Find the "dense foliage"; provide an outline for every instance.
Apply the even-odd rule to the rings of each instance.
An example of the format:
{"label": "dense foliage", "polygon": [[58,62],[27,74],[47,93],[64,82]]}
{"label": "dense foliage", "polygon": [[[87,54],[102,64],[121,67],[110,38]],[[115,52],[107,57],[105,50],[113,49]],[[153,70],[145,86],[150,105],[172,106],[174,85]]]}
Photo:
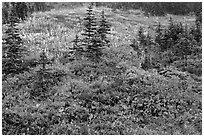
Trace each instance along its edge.
{"label": "dense foliage", "polygon": [[97,31],[99,36],[101,40],[101,45],[105,46],[109,46],[110,41],[108,40],[108,36],[106,35],[110,34],[110,30],[111,24],[106,20],[105,13],[103,10],[101,13],[101,17],[99,22],[99,26]]}
{"label": "dense foliage", "polygon": [[22,19],[20,20],[24,20],[28,17],[27,16],[34,12],[39,11],[43,11],[48,10],[51,8],[43,2],[3,2],[2,5],[2,23],[4,24],[8,23],[9,15],[9,13],[13,10],[15,13],[17,18]]}
{"label": "dense foliage", "polygon": [[[3,53],[3,59],[11,54],[10,50],[4,50],[4,45],[11,48],[27,45],[27,56],[17,56],[24,54],[19,50],[14,50],[11,55],[24,62],[20,66],[29,66],[28,70],[9,75],[2,80],[2,133],[5,135],[139,135],[202,135],[202,129],[202,52],[202,43],[201,22],[198,18],[191,27],[177,22],[170,19],[168,24],[158,23],[154,30],[155,35],[151,35],[150,31],[146,31],[146,28],[141,25],[137,27],[135,35],[131,38],[126,38],[125,34],[119,37],[124,24],[130,22],[128,21],[121,23],[116,22],[118,16],[122,16],[122,14],[116,14],[110,10],[105,8],[97,8],[92,5],[87,8],[81,7],[77,9],[66,12],[52,11],[43,13],[34,13],[32,18],[20,23],[11,25],[12,21],[7,25],[3,26]],[[95,60],[93,51],[98,54],[100,50],[100,56]],[[2,70],[9,70],[4,64]],[[16,66],[18,65],[8,65],[8,67]],[[129,40],[128,44],[123,42]],[[17,31],[17,27],[22,29]],[[6,59],[4,63],[9,63]],[[88,59],[86,54],[89,53]],[[127,19],[123,16],[123,20]],[[121,33],[125,33],[124,29]],[[15,62],[12,64],[19,64]]]}
{"label": "dense foliage", "polygon": [[196,12],[199,10],[201,11],[202,8],[201,3],[197,2],[110,2],[112,3],[106,2],[100,2],[95,4],[98,6],[107,6],[112,8],[116,10],[117,9],[121,9],[125,10],[132,9],[139,9],[141,8],[147,15],[149,14],[158,16],[162,16],[166,14],[170,14],[183,15],[188,14],[192,12]]}
{"label": "dense foliage", "polygon": [[[144,33],[144,31],[142,27],[139,28],[137,37],[138,43],[134,38],[133,43],[129,45],[138,53],[138,56],[144,58],[144,62],[142,64],[142,68],[145,69],[156,68],[160,68],[160,66],[164,66],[172,64],[174,62],[183,61],[183,65],[179,66],[181,70],[186,70],[191,73],[192,73],[192,71],[188,71],[187,67],[189,67],[188,63],[188,59],[195,58],[201,59],[201,42],[202,34],[200,25],[201,23],[200,22],[196,20],[195,22],[195,26],[189,29],[187,25],[184,26],[181,22],[179,23],[174,22],[170,17],[168,26],[165,28],[162,27],[160,23],[159,22],[155,30],[155,38],[151,37],[149,32]],[[195,74],[200,76],[202,72],[198,73],[195,71],[194,75]],[[197,70],[196,66],[194,69]]]}
{"label": "dense foliage", "polygon": [[5,36],[3,37],[2,50],[2,64],[3,68],[2,70],[3,76],[4,76],[20,73],[26,69],[27,68],[23,68],[23,58],[26,53],[26,49],[24,45],[23,46],[23,41],[20,36],[19,31],[20,31],[17,27],[17,23],[19,22],[18,18],[16,18],[15,12],[16,11],[12,10],[9,15],[9,19],[8,20],[9,24],[7,24],[7,28],[5,32]]}
{"label": "dense foliage", "polygon": [[[81,35],[83,36],[81,40],[80,41],[77,35],[74,41],[74,45],[72,49],[75,53],[75,57],[80,56],[82,56],[78,54],[86,55],[84,56],[87,57],[93,61],[97,61],[96,62],[100,61],[100,59],[103,53],[102,52],[103,48],[109,46],[109,42],[110,42],[107,37],[107,34],[110,34],[110,25],[107,21],[105,17],[104,11],[102,11],[100,20],[98,21],[99,23],[99,25],[97,25],[97,20],[94,14],[92,5],[89,5],[86,15],[84,19],[84,27],[83,31]],[[81,42],[81,43],[78,42],[82,41]]]}

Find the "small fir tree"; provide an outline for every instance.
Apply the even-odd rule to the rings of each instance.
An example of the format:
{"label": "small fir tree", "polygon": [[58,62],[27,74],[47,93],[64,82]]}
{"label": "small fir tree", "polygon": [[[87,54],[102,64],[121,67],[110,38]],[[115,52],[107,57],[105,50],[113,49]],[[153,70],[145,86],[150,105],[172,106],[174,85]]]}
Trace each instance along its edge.
{"label": "small fir tree", "polygon": [[48,64],[48,59],[46,55],[45,49],[44,49],[41,54],[40,57],[39,64],[42,64],[41,70],[43,71],[41,72],[45,72],[46,68],[46,64]]}
{"label": "small fir tree", "polygon": [[187,37],[183,35],[181,35],[179,41],[178,39],[178,43],[175,45],[174,51],[176,52],[173,54],[182,58],[184,62],[184,65],[187,66],[187,56],[192,54],[193,46]]}
{"label": "small fir tree", "polygon": [[34,88],[31,92],[30,94],[31,96],[29,97],[37,99],[41,99],[46,97],[49,86],[48,87],[49,81],[49,75],[50,75],[48,71],[51,70],[46,68],[46,65],[49,64],[49,61],[46,55],[45,48],[40,55],[40,59],[38,60],[38,64],[40,67],[41,68],[37,71],[36,75],[37,74],[36,80],[35,80],[34,84]]}
{"label": "small fir tree", "polygon": [[[195,25],[195,29],[193,35],[194,33],[194,39],[199,43],[203,42],[202,41],[202,23],[201,25],[202,22],[197,19],[196,18]],[[201,45],[201,44],[200,43],[200,45]]]}
{"label": "small fir tree", "polygon": [[158,43],[160,45],[162,45],[163,40],[162,39],[163,35],[160,21],[157,27],[155,33],[156,31],[155,42]]}
{"label": "small fir tree", "polygon": [[182,23],[174,23],[172,18],[170,18],[169,23],[169,24],[168,28],[164,30],[164,32],[161,44],[160,45],[162,51],[172,50],[174,47],[174,45],[176,45],[179,39],[179,36],[180,34],[183,35],[185,30]]}
{"label": "small fir tree", "polygon": [[145,36],[145,42],[143,46],[144,52],[145,56],[144,54],[145,57],[144,62],[140,65],[142,65],[142,68],[148,69],[152,67],[151,58],[151,52],[153,52],[153,46],[152,48],[153,44],[152,46],[153,42],[152,44],[152,38],[150,34],[149,33],[148,31],[146,38]]}
{"label": "small fir tree", "polygon": [[111,25],[110,24],[106,19],[104,11],[104,9],[101,13],[101,17],[99,23],[99,27],[97,31],[99,35],[103,46],[109,46],[110,41],[108,40],[107,35],[110,34],[110,29]]}
{"label": "small fir tree", "polygon": [[139,50],[139,45],[137,41],[135,40],[137,39],[133,39],[132,43],[130,45],[133,49],[133,50],[138,52]]}
{"label": "small fir tree", "polygon": [[73,47],[70,48],[69,47],[70,51],[69,53],[73,54],[76,59],[81,57],[84,53],[84,50],[81,44],[81,40],[80,40],[78,35],[76,35],[74,40],[72,41],[73,43]]}
{"label": "small fir tree", "polygon": [[142,46],[143,45],[145,44],[145,37],[143,28],[140,26],[138,33],[138,40]]}
{"label": "small fir tree", "polygon": [[150,45],[152,44],[152,38],[149,32],[148,31],[145,39],[145,45],[147,48],[151,46]]}
{"label": "small fir tree", "polygon": [[140,26],[137,37],[138,43],[137,47],[138,51],[137,50],[138,57],[142,58],[144,56],[143,53],[144,53],[143,50],[144,52],[144,47],[146,46],[144,46],[146,42],[145,43],[146,36],[144,35],[144,31],[142,27]]}
{"label": "small fir tree", "polygon": [[47,58],[46,51],[44,48],[40,54],[40,59],[38,61],[39,70],[35,71],[33,79],[35,80],[31,83],[31,87],[32,86],[30,93],[30,97],[31,99],[40,100],[38,101],[44,100],[48,98],[50,94],[49,95],[49,91],[51,91],[52,87],[58,85],[61,80],[60,78],[66,76],[66,73],[63,71],[59,70],[55,70],[51,68],[49,68],[50,61],[51,60]]}
{"label": "small fir tree", "polygon": [[99,62],[101,58],[102,54],[102,50],[104,47],[104,46],[99,35],[95,35],[94,40],[93,38],[93,42],[94,46],[92,48],[91,52],[90,52],[92,56],[92,59],[90,60],[97,62]]}
{"label": "small fir tree", "polygon": [[138,40],[140,44],[140,48],[144,49],[142,50],[149,49],[150,49],[150,45],[152,44],[152,37],[151,37],[149,32],[146,33],[148,34],[144,34],[144,31],[142,27],[140,27],[138,33]]}

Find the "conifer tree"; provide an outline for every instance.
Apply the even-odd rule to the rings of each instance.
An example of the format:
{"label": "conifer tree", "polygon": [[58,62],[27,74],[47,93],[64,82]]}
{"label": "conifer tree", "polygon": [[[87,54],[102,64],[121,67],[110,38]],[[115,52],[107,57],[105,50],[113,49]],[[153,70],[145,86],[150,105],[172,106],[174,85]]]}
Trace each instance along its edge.
{"label": "conifer tree", "polygon": [[26,48],[23,46],[23,42],[19,34],[19,29],[17,28],[17,24],[19,21],[15,14],[15,10],[13,8],[10,13],[8,22],[7,29],[5,33],[6,36],[3,39],[3,46],[2,48],[3,52],[2,56],[3,62],[2,60],[3,68],[3,74],[7,75],[10,74],[16,74],[22,72],[23,70],[22,66],[23,62],[23,57],[26,52]]}
{"label": "conifer tree", "polygon": [[2,22],[3,24],[7,24],[8,23],[9,13],[9,9],[8,11],[9,7],[9,2],[3,2],[2,5]]}
{"label": "conifer tree", "polygon": [[192,54],[192,53],[194,46],[192,42],[192,41],[189,40],[187,36],[183,35],[181,35],[179,39],[177,44],[175,46],[174,51],[176,52],[173,54],[182,58],[184,62],[184,65],[187,66],[187,56]]}
{"label": "conifer tree", "polygon": [[149,32],[148,31],[145,39],[145,45],[147,48],[151,46],[150,45],[152,44],[152,38]]}
{"label": "conifer tree", "polygon": [[132,43],[130,45],[133,49],[133,50],[138,52],[139,50],[139,43],[135,40],[137,39],[133,39]]}
{"label": "conifer tree", "polygon": [[106,20],[104,10],[101,12],[101,17],[99,23],[99,27],[97,31],[101,39],[102,45],[105,46],[109,46],[110,41],[108,40],[107,35],[110,34],[110,23]]}
{"label": "conifer tree", "polygon": [[202,54],[202,26],[201,21],[200,23],[197,19],[195,22],[195,26],[190,29],[189,36],[192,42],[190,43],[194,43],[195,47],[194,48],[195,52],[193,53],[196,55]]}
{"label": "conifer tree", "polygon": [[141,64],[143,69],[149,69],[147,68],[151,67],[151,49],[152,51],[154,47],[151,46],[154,44],[152,40],[152,38],[149,32],[146,33],[148,34],[144,34],[144,31],[142,27],[140,27],[138,33],[138,40],[140,44],[139,47],[140,50],[138,50],[138,54],[142,57],[143,57],[143,63]]}
{"label": "conifer tree", "polygon": [[[94,61],[99,61],[102,54],[103,43],[106,44],[107,44],[108,41],[105,41],[105,33],[109,32],[106,29],[104,32],[104,25],[101,29],[100,28],[98,29],[96,22],[96,19],[94,14],[93,11],[92,5],[89,5],[88,9],[87,10],[87,15],[84,19],[85,23],[84,24],[84,33],[81,34],[84,36],[83,43],[82,45],[86,46],[85,47],[86,56],[91,60]],[[103,37],[104,42],[102,41],[101,36]],[[99,32],[98,34],[98,31],[99,29],[101,30]]]}
{"label": "conifer tree", "polygon": [[151,44],[152,44],[152,37],[151,37],[149,32],[148,32],[145,34],[144,35],[144,31],[142,27],[140,27],[138,33],[138,40],[140,43],[140,49],[141,47],[144,51],[144,49],[149,49]]}
{"label": "conifer tree", "polygon": [[138,40],[142,46],[145,44],[145,37],[143,28],[140,26],[138,33]]}
{"label": "conifer tree", "polygon": [[39,70],[35,71],[36,72],[34,76],[34,81],[31,83],[32,87],[30,93],[30,98],[39,100],[43,100],[48,98],[49,96],[49,92],[53,86],[57,85],[60,80],[61,77],[66,76],[66,73],[64,71],[56,70],[49,68],[50,60],[47,56],[46,54],[46,50],[44,48],[40,54],[40,59],[38,61]]}
{"label": "conifer tree", "polygon": [[12,12],[12,16],[15,16],[19,19],[17,16],[17,12],[16,11],[17,7],[17,3],[15,2],[10,2],[10,15]]}
{"label": "conifer tree", "polygon": [[72,41],[73,43],[73,47],[69,48],[70,49],[70,53],[74,55],[75,58],[79,58],[84,54],[84,50],[81,44],[81,40],[80,40],[78,35],[76,35],[74,40]]}
{"label": "conifer tree", "polygon": [[174,45],[176,45],[179,39],[179,35],[184,33],[184,28],[182,24],[183,23],[174,23],[172,18],[169,19],[169,24],[167,29],[165,29],[162,39],[162,41],[160,45],[162,51],[172,50],[174,47]]}
{"label": "conifer tree", "polygon": [[83,41],[83,45],[85,48],[87,57],[92,57],[94,44],[94,40],[95,36],[97,33],[97,29],[96,20],[95,16],[93,12],[93,8],[92,5],[89,5],[88,9],[87,10],[86,17],[84,19],[84,32],[82,34],[84,37]]}
{"label": "conifer tree", "polygon": [[[178,35],[177,30],[177,24],[174,23],[172,18],[170,16],[169,22],[168,31],[167,29],[166,38],[167,40],[171,38],[173,41],[176,41],[178,37],[176,36]],[[169,45],[168,48],[171,48]]]}
{"label": "conifer tree", "polygon": [[150,34],[148,33],[150,32],[148,32],[145,38],[144,49],[145,58],[144,63],[141,64],[143,68],[146,64],[146,68],[150,69],[148,68],[152,67],[151,56],[151,54],[152,50],[153,52],[152,42],[152,38]]}
{"label": "conifer tree", "polygon": [[26,20],[25,19],[27,16],[28,8],[25,2],[16,2],[16,8],[15,6],[16,13],[18,18],[22,20]]}
{"label": "conifer tree", "polygon": [[160,22],[159,23],[157,27],[155,33],[156,31],[155,41],[157,44],[162,45],[163,40],[162,39],[163,35],[162,37],[163,33],[162,35],[162,30]]}
{"label": "conifer tree", "polygon": [[100,61],[100,59],[102,55],[102,50],[104,46],[103,45],[100,37],[97,33],[97,36],[96,34],[93,40],[93,42],[94,46],[93,46],[91,51],[92,57],[92,59],[90,59],[96,62]]}
{"label": "conifer tree", "polygon": [[39,64],[42,64],[41,70],[43,71],[41,72],[45,72],[46,68],[46,63],[47,65],[48,61],[45,51],[45,49],[44,49],[41,54],[40,57]]}
{"label": "conifer tree", "polygon": [[202,42],[202,26],[201,21],[200,21],[197,19],[196,18],[195,24],[195,28],[194,35],[195,39],[198,43]]}
{"label": "conifer tree", "polygon": [[202,6],[200,6],[197,11],[196,14],[196,22],[195,20],[196,27],[196,32],[197,36],[196,34],[195,40],[199,43],[200,43],[201,46],[202,44]]}
{"label": "conifer tree", "polygon": [[49,61],[46,55],[45,49],[43,49],[41,54],[40,55],[40,59],[38,60],[38,64],[40,67],[40,69],[36,72],[37,76],[34,83],[34,88],[32,92],[31,90],[30,96],[31,94],[31,98],[36,98],[41,99],[45,97],[48,89],[49,88],[48,86],[49,82],[50,78],[49,80],[50,75],[48,71],[51,70],[46,68],[46,65],[49,64]]}
{"label": "conifer tree", "polygon": [[25,2],[4,2],[3,5],[2,9],[2,13],[3,21],[2,19],[3,24],[7,24],[8,22],[9,15],[12,11],[13,13],[11,14],[15,14],[12,16],[16,16],[18,19],[25,20],[27,16],[28,10],[28,8]]}
{"label": "conifer tree", "polygon": [[137,37],[138,42],[139,42],[137,46],[138,51],[137,52],[139,58],[140,56],[140,58],[144,55],[141,53],[143,53],[145,41],[145,37],[143,28],[140,26]]}

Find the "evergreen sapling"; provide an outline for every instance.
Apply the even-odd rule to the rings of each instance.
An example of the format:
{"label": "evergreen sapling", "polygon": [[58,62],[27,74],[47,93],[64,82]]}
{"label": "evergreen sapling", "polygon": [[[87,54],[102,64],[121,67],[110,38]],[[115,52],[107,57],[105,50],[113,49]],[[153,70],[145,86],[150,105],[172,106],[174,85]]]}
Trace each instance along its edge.
{"label": "evergreen sapling", "polygon": [[84,54],[84,50],[81,43],[81,40],[80,40],[78,35],[76,35],[74,40],[72,41],[73,45],[74,46],[69,48],[70,50],[70,52],[68,53],[75,55],[73,56],[77,59],[82,58],[80,57]]}

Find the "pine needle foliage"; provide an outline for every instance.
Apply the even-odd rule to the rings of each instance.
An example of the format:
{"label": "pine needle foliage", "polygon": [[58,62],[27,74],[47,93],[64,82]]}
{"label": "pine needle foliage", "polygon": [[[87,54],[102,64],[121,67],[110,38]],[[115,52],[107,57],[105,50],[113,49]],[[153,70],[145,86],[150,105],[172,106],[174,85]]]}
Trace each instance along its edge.
{"label": "pine needle foliage", "polygon": [[105,16],[104,11],[102,11],[101,18],[99,21],[99,25],[97,27],[97,21],[93,12],[93,8],[90,4],[87,10],[87,15],[84,19],[84,33],[81,34],[84,36],[84,37],[82,45],[85,47],[86,57],[88,57],[90,60],[98,62],[100,59],[103,53],[102,52],[102,48],[103,50],[104,46],[108,46],[110,41],[108,40],[106,35],[109,34],[110,29],[110,25],[106,20]]}
{"label": "pine needle foliage", "polygon": [[105,16],[104,9],[101,13],[101,17],[99,21],[99,27],[97,31],[101,39],[102,45],[105,46],[109,46],[110,41],[108,40],[107,35],[110,34],[110,29],[111,25],[107,20]]}
{"label": "pine needle foliage", "polygon": [[81,40],[78,35],[76,35],[74,40],[72,41],[73,45],[73,46],[69,48],[70,50],[70,52],[69,53],[73,55],[75,55],[73,56],[77,59],[81,57],[84,53],[84,48],[82,47]]}
{"label": "pine needle foliage", "polygon": [[3,74],[7,75],[10,74],[17,74],[22,72],[23,70],[22,66],[23,62],[23,58],[26,53],[26,49],[23,45],[23,42],[20,36],[19,31],[20,31],[17,27],[17,23],[19,23],[19,19],[15,16],[15,12],[16,11],[12,10],[9,16],[8,24],[7,25],[7,29],[5,33],[5,37],[3,39],[3,44],[2,42],[3,47],[2,48],[3,52],[2,56],[3,64],[2,68]]}
{"label": "pine needle foliage", "polygon": [[103,53],[102,54],[103,45],[99,35],[98,34],[94,37],[93,42],[94,46],[92,48],[91,53],[90,51],[92,58],[92,60],[97,62],[101,60],[100,59]]}
{"label": "pine needle foliage", "polygon": [[200,22],[197,18],[195,22],[195,26],[196,27],[192,28],[191,34],[193,34],[195,40],[199,43],[200,43],[201,46],[202,40],[202,22]]}
{"label": "pine needle foliage", "polygon": [[84,19],[84,30],[82,31],[85,31],[81,34],[84,36],[83,40],[83,44],[85,47],[87,54],[88,57],[90,57],[92,50],[92,49],[94,45],[94,40],[95,36],[97,33],[97,27],[96,20],[95,16],[93,12],[93,8],[92,5],[89,5],[88,9],[87,10],[86,17]]}
{"label": "pine needle foliage", "polygon": [[46,98],[47,93],[49,88],[49,84],[51,79],[49,79],[50,75],[49,70],[51,69],[47,69],[46,66],[47,65],[49,64],[49,61],[46,55],[45,50],[43,50],[40,56],[40,58],[38,62],[38,63],[40,67],[40,69],[38,70],[36,74],[37,74],[37,75],[36,79],[34,83],[34,87],[30,94],[30,96],[31,98],[40,99]]}

